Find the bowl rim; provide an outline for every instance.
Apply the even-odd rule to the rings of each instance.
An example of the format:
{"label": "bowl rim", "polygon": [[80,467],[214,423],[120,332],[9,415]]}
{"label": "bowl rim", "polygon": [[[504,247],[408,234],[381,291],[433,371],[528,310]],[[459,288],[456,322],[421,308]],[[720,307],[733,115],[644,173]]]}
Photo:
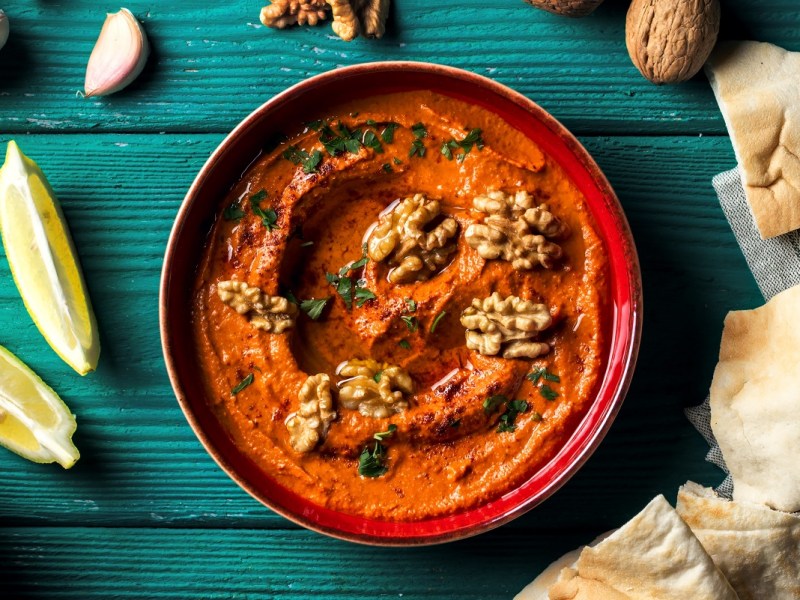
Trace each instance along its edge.
{"label": "bowl rim", "polygon": [[[539,105],[520,93],[494,80],[463,69],[433,63],[410,61],[377,61],[342,67],[321,73],[301,81],[272,97],[245,117],[217,146],[195,177],[177,212],[165,251],[159,289],[159,324],[163,354],[170,382],[182,412],[205,450],[225,473],[246,492],[271,510],[302,527],[339,539],[373,546],[418,546],[438,544],[478,535],[507,523],[543,502],[564,485],[586,462],[604,439],[619,411],[627,393],[633,376],[642,334],[642,285],[639,261],[632,233],[621,204],[606,177],[589,153],[569,130]],[[294,512],[272,501],[268,494],[243,477],[217,448],[201,425],[184,390],[173,354],[177,346],[171,334],[169,301],[170,279],[184,223],[201,189],[220,160],[250,128],[287,100],[306,93],[336,77],[385,74],[395,71],[443,75],[479,89],[486,90],[518,105],[533,119],[537,120],[561,141],[587,171],[604,200],[618,233],[625,260],[628,288],[627,327],[628,332],[607,406],[585,441],[570,460],[538,493],[531,494],[502,514],[488,520],[446,531],[397,537],[346,531],[321,524],[309,517]],[[585,414],[555,457],[543,465],[542,469],[557,459],[572,441],[585,419]],[[609,339],[609,362],[604,366],[603,385],[609,376],[614,340]],[[481,508],[486,504],[453,515],[467,514]],[[529,482],[528,478],[515,487],[513,491]],[[409,527],[426,521],[408,522]],[[595,400],[601,397],[601,385]]]}

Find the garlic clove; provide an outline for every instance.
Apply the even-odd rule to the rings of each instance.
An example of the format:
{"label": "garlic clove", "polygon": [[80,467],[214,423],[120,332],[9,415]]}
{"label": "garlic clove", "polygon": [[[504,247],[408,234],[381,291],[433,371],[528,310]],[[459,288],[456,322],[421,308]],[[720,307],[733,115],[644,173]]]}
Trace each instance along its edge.
{"label": "garlic clove", "polygon": [[142,72],[149,53],[149,44],[144,30],[139,22],[128,9],[122,7],[118,13],[108,13],[88,63],[85,78],[85,97],[104,96],[117,92],[131,83]]}
{"label": "garlic clove", "polygon": [[0,49],[2,49],[6,42],[8,38],[10,29],[8,17],[6,15],[3,10],[0,9]]}

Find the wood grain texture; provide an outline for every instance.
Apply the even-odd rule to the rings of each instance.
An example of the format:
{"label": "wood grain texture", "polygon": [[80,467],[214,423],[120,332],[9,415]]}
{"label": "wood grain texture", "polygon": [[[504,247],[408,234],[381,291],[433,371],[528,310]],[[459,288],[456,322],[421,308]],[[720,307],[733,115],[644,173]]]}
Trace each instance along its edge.
{"label": "wood grain texture", "polygon": [[[644,80],[629,61],[624,42],[625,0],[608,0],[590,17],[573,21],[535,9],[519,0],[463,0],[451,3],[433,3],[426,0],[404,0],[394,3],[386,37],[379,41],[357,40],[348,44],[333,36],[328,26],[279,32],[264,29],[258,21],[258,0],[130,2],[127,6],[144,22],[154,50],[144,74],[128,90],[106,99],[85,99],[76,94],[82,87],[86,63],[103,20],[104,7],[91,0],[74,0],[70,2],[18,2],[6,7],[13,32],[0,58],[0,132],[113,131],[227,132],[242,118],[273,95],[312,75],[344,65],[380,60],[432,61],[467,69],[505,83],[539,103],[577,133],[600,134],[724,132],[724,125],[703,75],[678,87],[657,87]],[[800,51],[800,17],[795,0],[728,0],[724,6],[722,37],[760,39]]]}
{"label": "wood grain texture", "polygon": [[[165,374],[157,327],[158,278],[165,244],[177,208],[196,171],[223,136],[215,134],[196,135],[80,134],[28,136],[18,139],[24,151],[40,163],[60,197],[75,238],[101,328],[103,348],[98,372],[77,378],[46,345],[25,312],[9,274],[5,259],[0,260],[0,341],[26,361],[64,397],[79,419],[76,442],[84,457],[67,473],[52,465],[32,465],[6,452],[0,453],[0,517],[14,524],[105,525],[191,527],[215,526],[274,528],[293,527],[248,497],[219,470],[196,441],[174,399]],[[681,407],[699,401],[705,394],[716,357],[722,320],[727,310],[758,305],[759,294],[714,196],[709,179],[735,162],[728,138],[586,137],[582,140],[604,169],[626,208],[641,255],[645,289],[645,331],[638,369],[630,395],[607,440],[578,476],[545,505],[510,526],[548,531],[609,529],[660,491],[672,495],[688,477],[709,483],[720,480],[720,471],[702,461],[706,446],[682,415]]]}
{"label": "wood grain texture", "polygon": [[564,553],[581,543],[582,538],[573,533],[514,535],[501,531],[441,547],[404,550],[369,548],[327,539],[306,531],[265,532],[257,530],[192,530],[105,528],[0,528],[0,596],[11,599],[35,598],[72,599],[151,598],[185,600],[192,598],[214,599],[287,598],[300,599],[339,598],[346,599],[399,598],[449,599],[457,598],[508,599],[548,564],[541,558],[549,553]]}

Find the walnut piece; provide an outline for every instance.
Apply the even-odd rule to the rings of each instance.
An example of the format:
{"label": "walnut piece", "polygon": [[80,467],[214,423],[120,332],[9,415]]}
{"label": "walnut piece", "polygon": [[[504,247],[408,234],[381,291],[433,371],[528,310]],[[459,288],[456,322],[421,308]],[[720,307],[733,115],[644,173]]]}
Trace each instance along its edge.
{"label": "walnut piece", "polygon": [[551,325],[552,319],[545,304],[536,304],[512,295],[504,299],[496,292],[482,300],[473,298],[472,305],[463,311],[460,320],[462,325],[467,328],[466,335],[466,347],[488,356],[494,356],[502,352],[503,358],[535,358],[549,352],[550,348],[548,344],[534,341],[533,338]]}
{"label": "walnut piece", "polygon": [[592,13],[604,0],[526,0],[529,4],[552,13],[558,14],[569,17],[583,17]]}
{"label": "walnut piece", "polygon": [[334,410],[330,386],[330,378],[325,372],[307,377],[299,393],[300,405],[298,411],[289,415],[285,422],[290,435],[290,443],[294,450],[301,453],[306,453],[311,451],[327,433],[330,424],[337,416]]}
{"label": "walnut piece", "polygon": [[217,283],[217,292],[222,302],[234,309],[238,314],[247,316],[250,322],[254,327],[268,332],[281,334],[294,326],[298,310],[297,306],[283,297],[266,295],[258,287],[250,286],[243,282],[231,280]]}
{"label": "walnut piece", "polygon": [[379,262],[386,261],[392,268],[388,277],[391,282],[398,283],[427,280],[436,273],[449,262],[449,258],[456,248],[455,236],[459,226],[453,217],[445,218],[427,232],[426,228],[439,217],[441,212],[439,202],[435,200],[427,200],[423,194],[417,194],[403,200],[392,210],[380,217],[378,224],[369,237],[367,253],[370,259]]}
{"label": "walnut piece", "polygon": [[327,0],[271,0],[270,4],[261,8],[260,19],[264,26],[281,29],[297,24],[302,25],[316,25],[327,17]]}
{"label": "walnut piece", "polygon": [[675,83],[690,79],[701,69],[715,46],[720,26],[721,10],[719,0],[632,0],[626,18],[626,45],[632,62],[645,78],[656,84]]}
{"label": "walnut piece", "polygon": [[351,41],[360,33],[371,38],[381,38],[385,31],[385,23],[388,16],[390,0],[326,0],[331,7],[333,18],[332,29],[342,40]]}
{"label": "walnut piece", "polygon": [[480,256],[488,260],[500,258],[511,262],[514,269],[521,270],[531,270],[538,264],[545,268],[553,268],[556,260],[562,256],[561,247],[546,238],[555,239],[564,237],[568,231],[566,225],[551,213],[547,205],[534,206],[534,199],[524,190],[512,195],[499,191],[490,191],[484,196],[474,197],[473,204],[475,209],[487,215],[483,223],[470,225],[465,232],[465,239],[471,247],[477,250]]}
{"label": "walnut piece", "polygon": [[394,413],[401,413],[409,406],[405,396],[414,392],[413,382],[408,372],[398,366],[378,362],[371,358],[365,360],[353,359],[348,361],[339,369],[338,374],[346,379],[339,383],[339,402],[343,407],[353,410],[357,410],[364,416],[376,418],[385,418]]}

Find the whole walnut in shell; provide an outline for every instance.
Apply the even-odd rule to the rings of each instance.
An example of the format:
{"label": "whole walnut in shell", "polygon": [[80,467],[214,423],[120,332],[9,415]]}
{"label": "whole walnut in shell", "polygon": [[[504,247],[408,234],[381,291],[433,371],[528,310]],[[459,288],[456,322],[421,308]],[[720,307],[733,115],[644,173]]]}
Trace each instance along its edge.
{"label": "whole walnut in shell", "polygon": [[604,0],[526,0],[529,4],[547,11],[553,13],[569,17],[581,17],[586,16],[593,12]]}
{"label": "whole walnut in shell", "polygon": [[633,0],[628,11],[626,21],[626,44],[633,63],[645,78],[656,84],[675,83],[690,79],[702,68],[716,43],[720,22],[720,9],[719,0]]}

